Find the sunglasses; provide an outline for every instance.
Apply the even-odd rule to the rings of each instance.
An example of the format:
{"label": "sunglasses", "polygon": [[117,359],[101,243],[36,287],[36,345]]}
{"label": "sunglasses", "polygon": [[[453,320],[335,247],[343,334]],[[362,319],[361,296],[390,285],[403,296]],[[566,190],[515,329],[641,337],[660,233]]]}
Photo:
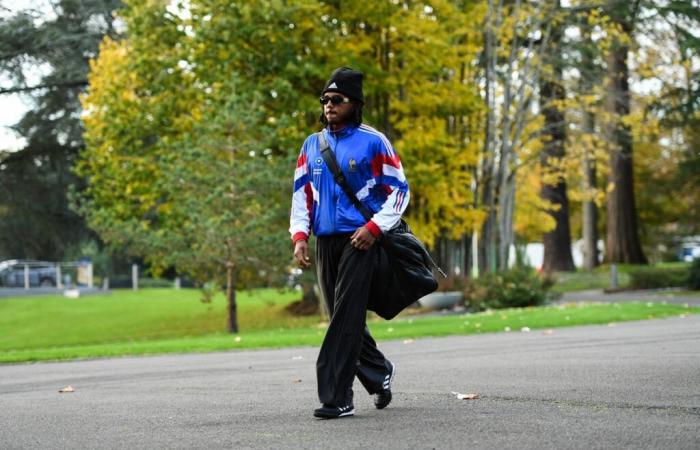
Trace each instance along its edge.
{"label": "sunglasses", "polygon": [[352,101],[350,99],[340,95],[334,95],[332,96],[322,96],[319,100],[322,105],[325,105],[330,102],[333,105],[338,105],[344,103],[348,103]]}

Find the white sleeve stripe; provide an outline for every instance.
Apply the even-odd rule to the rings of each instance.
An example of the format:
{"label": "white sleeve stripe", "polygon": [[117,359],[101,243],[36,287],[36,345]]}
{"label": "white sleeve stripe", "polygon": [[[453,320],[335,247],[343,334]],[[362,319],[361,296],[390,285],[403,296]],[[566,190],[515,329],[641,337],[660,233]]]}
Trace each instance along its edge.
{"label": "white sleeve stripe", "polygon": [[309,235],[309,227],[310,221],[309,212],[307,206],[307,197],[303,187],[292,194],[292,208],[290,218],[290,228],[289,230],[292,236],[298,232],[303,232]]}
{"label": "white sleeve stripe", "polygon": [[297,167],[295,170],[294,178],[295,182],[297,180],[308,173],[307,167],[308,166],[304,165],[300,167]]}
{"label": "white sleeve stripe", "polygon": [[381,210],[373,216],[372,220],[383,232],[387,231],[396,224],[407,207],[408,201],[410,195],[409,191],[401,191],[398,189],[394,189],[388,197]]}
{"label": "white sleeve stripe", "polygon": [[398,169],[390,165],[384,164],[382,169],[384,175],[391,176],[397,179],[402,183],[406,182],[406,179],[402,169]]}
{"label": "white sleeve stripe", "polygon": [[393,157],[394,153],[393,148],[391,144],[384,134],[373,128],[363,123],[359,128],[359,129],[368,133],[379,137],[382,141],[386,149],[389,156]]}

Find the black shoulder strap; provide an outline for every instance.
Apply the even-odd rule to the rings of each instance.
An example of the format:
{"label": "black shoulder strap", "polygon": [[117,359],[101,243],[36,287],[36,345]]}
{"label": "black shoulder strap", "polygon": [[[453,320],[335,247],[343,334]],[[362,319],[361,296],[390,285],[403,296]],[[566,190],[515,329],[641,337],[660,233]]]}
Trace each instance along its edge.
{"label": "black shoulder strap", "polygon": [[341,188],[364,218],[368,221],[374,216],[357,198],[355,194],[348,184],[344,175],[337,162],[335,155],[329,145],[322,130],[321,132],[317,133],[321,154],[326,164],[331,171],[335,181]]}

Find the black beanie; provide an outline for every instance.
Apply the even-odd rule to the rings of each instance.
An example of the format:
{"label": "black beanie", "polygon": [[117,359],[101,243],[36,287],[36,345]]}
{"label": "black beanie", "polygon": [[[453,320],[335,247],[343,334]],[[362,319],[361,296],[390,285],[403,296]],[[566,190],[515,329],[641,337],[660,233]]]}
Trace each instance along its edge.
{"label": "black beanie", "polygon": [[337,69],[333,72],[324,89],[322,95],[328,92],[337,92],[345,95],[351,99],[364,103],[364,98],[362,85],[363,79],[363,73],[346,67],[342,67]]}

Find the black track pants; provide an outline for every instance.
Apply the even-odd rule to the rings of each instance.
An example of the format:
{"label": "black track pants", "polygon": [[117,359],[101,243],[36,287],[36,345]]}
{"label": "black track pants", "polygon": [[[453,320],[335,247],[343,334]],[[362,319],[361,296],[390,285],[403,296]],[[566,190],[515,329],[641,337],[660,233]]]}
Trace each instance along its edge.
{"label": "black track pants", "polygon": [[318,393],[321,403],[329,405],[342,406],[352,401],[352,383],[356,375],[370,395],[379,392],[391,371],[391,364],[378,349],[366,326],[366,314],[373,271],[373,261],[376,256],[374,245],[365,251],[355,249],[350,243],[350,234],[317,237],[316,261],[319,281],[331,320],[317,359],[317,373]]}

